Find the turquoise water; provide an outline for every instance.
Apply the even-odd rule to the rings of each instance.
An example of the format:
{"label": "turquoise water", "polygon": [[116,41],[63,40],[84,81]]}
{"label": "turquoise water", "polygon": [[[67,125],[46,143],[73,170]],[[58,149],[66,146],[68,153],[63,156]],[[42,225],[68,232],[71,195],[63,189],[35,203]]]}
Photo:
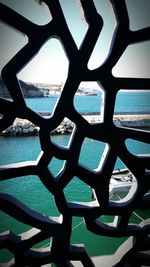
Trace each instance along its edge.
{"label": "turquoise water", "polygon": [[[115,111],[116,112],[123,112],[142,111],[150,111],[150,92],[131,92],[119,91],[116,98]],[[101,93],[96,94],[98,95],[88,96],[82,96],[76,95],[74,98],[74,105],[77,111],[80,112],[99,112],[100,110],[101,97]],[[28,106],[29,107],[33,110],[37,112],[38,111],[47,111],[51,112],[53,111],[58,100],[58,98],[56,97],[46,97],[44,98],[26,99],[26,102]]]}
{"label": "turquoise water", "polygon": [[[52,195],[47,190],[43,185],[38,177],[30,175],[28,176],[0,182],[0,191],[13,195],[33,209],[49,216],[58,216],[59,214]],[[0,165],[30,160],[36,160],[41,150],[40,144],[38,136],[33,137],[0,137]],[[124,239],[122,238],[115,238],[97,236],[89,232],[84,225],[83,218],[74,217],[73,220],[71,242],[74,243],[84,243],[90,255],[110,254],[114,252]],[[121,93],[117,98],[115,110],[118,111],[150,111],[149,102],[150,104],[150,93],[137,93],[133,94]],[[99,166],[99,163],[106,144],[104,143],[85,138],[81,150],[79,162],[85,166],[93,170]],[[64,191],[67,201],[91,201],[91,192],[90,188],[76,177],[74,177],[70,183],[66,187]],[[80,112],[91,112],[98,111],[100,107],[100,95],[97,96],[83,97],[76,96],[74,102],[76,109]],[[28,230],[30,227],[19,222],[0,211],[0,232],[4,231],[8,229],[17,234]],[[55,98],[43,98],[41,99],[28,99],[26,100],[29,107],[36,111],[52,111],[56,103],[57,99]],[[129,151],[134,154],[150,154],[150,145],[140,142],[131,140],[127,140],[126,145]],[[59,172],[62,167],[64,162],[55,158],[54,157],[49,165],[50,170],[54,176]],[[52,136],[53,142],[62,146],[67,146],[70,136],[68,135],[63,135],[61,136]],[[8,256],[7,250],[2,250],[0,257],[0,262],[6,260]],[[115,169],[125,167],[123,163],[118,159],[115,166]],[[136,223],[140,223],[140,219],[134,215],[132,217],[132,222]],[[103,220],[109,221],[114,218],[104,216]],[[149,216],[148,213],[139,214],[142,216]],[[45,245],[51,240],[47,240],[41,244]],[[11,257],[10,252],[9,257]]]}
{"label": "turquoise water", "polygon": [[[52,216],[58,216],[59,214],[52,195],[47,190],[43,185],[37,176],[28,176],[24,177],[16,178],[12,180],[2,181],[0,185],[0,191],[2,192],[9,193],[25,203],[31,208],[44,214]],[[12,137],[6,138],[0,137],[1,157],[0,164],[7,164],[21,161],[31,160],[35,160],[38,156],[40,152],[40,145],[38,137],[19,137],[21,138]],[[71,243],[84,243],[90,255],[98,255],[102,254],[113,253],[124,239],[124,238],[114,238],[98,236],[89,232],[84,225],[83,218],[73,217],[73,229],[71,239]],[[80,163],[91,169],[97,168],[105,147],[104,143],[96,141],[86,138],[83,143],[79,160]],[[76,177],[74,177],[64,190],[67,201],[91,201],[91,192],[90,188]],[[10,229],[15,233],[20,233],[29,229],[29,226],[23,224],[10,217],[2,212],[0,214],[0,232]],[[150,145],[141,143],[136,141],[128,140],[126,145],[131,153],[136,154],[150,153]],[[64,162],[54,158],[49,165],[49,168],[55,176],[58,173]],[[53,136],[53,142],[63,146],[67,146],[70,136],[68,135],[64,136]],[[0,257],[0,261],[4,260],[8,257],[8,253],[4,250]],[[115,168],[121,168],[125,166],[118,159]],[[139,223],[140,219],[133,215],[132,222]],[[110,218],[108,216],[103,219],[109,222]],[[42,243],[43,246],[50,241],[48,240]],[[110,245],[108,249],[108,244]]]}

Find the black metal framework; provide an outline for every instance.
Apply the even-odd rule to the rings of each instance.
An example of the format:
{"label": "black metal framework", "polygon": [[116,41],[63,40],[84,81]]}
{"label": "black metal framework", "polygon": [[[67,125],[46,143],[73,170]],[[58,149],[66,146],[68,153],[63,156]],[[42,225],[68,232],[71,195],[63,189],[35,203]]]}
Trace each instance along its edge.
{"label": "black metal framework", "polygon": [[[4,5],[0,3],[0,20],[28,36],[28,42],[5,66],[2,71],[2,78],[13,100],[12,102],[6,99],[0,98],[0,113],[4,116],[0,121],[1,132],[12,124],[16,117],[28,120],[40,127],[39,136],[41,147],[41,152],[37,160],[32,162],[22,162],[0,167],[0,180],[10,179],[31,174],[38,176],[44,185],[53,196],[58,209],[61,215],[57,218],[47,217],[32,210],[10,195],[0,193],[0,204],[1,210],[20,221],[33,227],[26,237],[18,236],[10,232],[1,234],[0,241],[0,248],[5,247],[15,255],[9,266],[41,266],[52,262],[59,266],[72,266],[70,262],[76,260],[81,261],[84,266],[94,266],[84,247],[70,244],[72,217],[77,216],[84,218],[87,229],[98,235],[110,236],[114,237],[123,236],[129,237],[121,252],[116,253],[112,266],[134,266],[149,265],[150,260],[148,253],[150,246],[149,238],[150,228],[148,219],[138,225],[130,224],[129,220],[135,209],[145,210],[149,208],[150,202],[150,174],[149,170],[150,164],[150,158],[145,156],[137,156],[130,153],[125,146],[125,140],[129,138],[150,144],[150,136],[148,132],[114,126],[113,122],[114,106],[117,93],[121,88],[150,90],[150,79],[138,78],[117,78],[112,75],[112,69],[119,59],[129,44],[147,41],[150,37],[150,27],[133,32],[129,27],[129,18],[125,0],[110,0],[117,20],[117,26],[113,38],[110,52],[103,65],[93,70],[87,69],[87,64],[103,26],[103,19],[98,13],[92,0],[81,0],[81,4],[84,11],[85,18],[89,26],[84,40],[80,48],[78,49],[69,30],[62,10],[58,0],[44,0],[52,15],[52,20],[46,25],[38,26]],[[68,76],[63,91],[51,118],[45,119],[27,107],[16,75],[36,54],[44,43],[55,36],[61,42],[69,61],[69,67]],[[81,81],[96,81],[103,89],[105,98],[102,122],[92,125],[87,122],[75,109],[73,105],[73,99]],[[109,200],[109,182],[118,156],[135,177],[138,182],[121,203]],[[81,165],[78,160],[85,136],[109,144],[104,157],[101,170],[92,171]],[[95,191],[97,201],[72,203],[67,201],[63,190],[75,175]],[[67,116],[75,125],[69,147],[65,149],[56,145],[51,141],[50,134],[61,122]],[[60,173],[55,178],[47,167],[54,156],[66,162]],[[52,247],[42,251],[32,250],[33,245],[52,236]],[[105,223],[99,223],[95,220],[103,215],[111,215],[116,217],[112,225]]]}

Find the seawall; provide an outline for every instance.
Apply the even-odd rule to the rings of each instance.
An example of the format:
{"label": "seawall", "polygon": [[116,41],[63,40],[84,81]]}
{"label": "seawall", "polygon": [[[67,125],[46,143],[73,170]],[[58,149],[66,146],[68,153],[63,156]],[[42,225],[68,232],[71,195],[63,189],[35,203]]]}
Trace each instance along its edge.
{"label": "seawall", "polygon": [[[114,124],[119,127],[139,128],[144,129],[150,129],[150,114],[117,114],[113,116]],[[17,118],[16,118],[12,126],[9,127],[0,134],[0,135],[5,136],[31,136],[38,135],[39,129],[39,127],[35,125],[26,119],[24,120]],[[66,117],[61,124],[52,132],[53,135],[66,134],[70,134],[72,131],[74,127],[74,123],[69,120]],[[90,112],[90,114],[82,115],[86,121],[87,120],[89,123],[93,124],[101,122],[102,120],[101,116],[99,115],[92,114],[92,116]],[[47,117],[47,113],[46,116],[44,113],[44,117]]]}

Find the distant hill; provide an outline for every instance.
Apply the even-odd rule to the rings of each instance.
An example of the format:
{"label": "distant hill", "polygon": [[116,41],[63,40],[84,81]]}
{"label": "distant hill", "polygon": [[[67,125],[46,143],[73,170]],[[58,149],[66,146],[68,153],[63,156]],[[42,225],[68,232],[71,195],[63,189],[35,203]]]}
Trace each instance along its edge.
{"label": "distant hill", "polygon": [[[43,97],[44,95],[44,93],[38,88],[31,84],[28,84],[20,80],[19,81],[19,82],[21,86],[24,97],[26,98]],[[0,79],[0,97],[9,98],[11,97],[7,88],[1,78]]]}

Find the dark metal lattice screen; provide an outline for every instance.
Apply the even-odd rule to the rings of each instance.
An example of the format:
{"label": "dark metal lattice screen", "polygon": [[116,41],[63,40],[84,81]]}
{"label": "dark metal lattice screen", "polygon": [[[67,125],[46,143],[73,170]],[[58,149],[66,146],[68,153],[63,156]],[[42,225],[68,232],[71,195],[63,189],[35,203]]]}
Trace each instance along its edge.
{"label": "dark metal lattice screen", "polygon": [[[110,52],[103,65],[93,70],[87,69],[87,64],[103,26],[103,19],[98,13],[92,0],[81,0],[85,18],[89,26],[81,47],[78,49],[69,30],[62,10],[58,0],[44,0],[51,12],[52,19],[47,25],[38,26],[4,5],[0,4],[1,21],[25,34],[28,38],[28,42],[5,66],[2,71],[2,78],[13,100],[12,102],[6,99],[0,99],[0,113],[4,116],[0,121],[0,129],[3,130],[10,126],[16,118],[27,119],[36,125],[40,127],[39,136],[42,151],[37,160],[32,162],[21,162],[16,164],[0,167],[0,180],[11,179],[25,176],[30,174],[38,176],[44,185],[53,196],[59,212],[62,216],[62,222],[59,218],[47,217],[32,210],[10,195],[0,193],[0,206],[3,212],[36,229],[24,239],[10,232],[1,234],[0,245],[1,249],[5,247],[14,254],[14,261],[8,266],[40,266],[53,262],[58,266],[70,266],[70,261],[79,260],[85,266],[95,266],[83,246],[70,244],[72,221],[73,216],[83,217],[88,230],[98,235],[117,237],[122,236],[128,236],[130,245],[112,264],[112,266],[134,266],[148,265],[149,236],[150,228],[148,219],[138,225],[130,224],[129,219],[135,209],[145,210],[149,208],[150,200],[149,190],[150,184],[149,176],[150,158],[145,156],[137,156],[130,153],[125,146],[125,140],[129,138],[150,144],[150,136],[148,132],[114,126],[113,120],[114,108],[117,91],[121,89],[141,89],[150,90],[150,80],[142,78],[119,78],[112,76],[112,69],[118,61],[128,45],[146,41],[150,36],[150,27],[133,32],[129,27],[129,19],[125,0],[111,0],[110,3],[113,7],[117,22],[117,26],[113,38]],[[49,38],[57,37],[63,46],[69,61],[69,67],[68,76],[63,91],[52,116],[47,120],[27,107],[16,75],[36,54]],[[91,125],[74,109],[73,98],[81,81],[96,81],[103,89],[105,98],[102,122]],[[125,199],[120,204],[114,201],[109,200],[109,183],[117,157],[124,163],[137,180],[137,186],[131,190]],[[93,172],[81,165],[78,161],[82,144],[85,137],[104,142],[110,145],[103,161],[101,170]],[[80,202],[76,203],[68,202],[65,197],[64,189],[74,176],[76,176],[96,191],[96,201],[84,203]],[[67,116],[75,125],[69,147],[65,149],[54,144],[50,138],[50,134],[61,122]],[[66,162],[60,173],[55,178],[47,167],[54,156]],[[52,236],[52,246],[46,250],[36,251],[32,249],[33,245]],[[115,216],[114,224],[103,223],[98,223],[96,219],[103,215],[110,215]]]}

